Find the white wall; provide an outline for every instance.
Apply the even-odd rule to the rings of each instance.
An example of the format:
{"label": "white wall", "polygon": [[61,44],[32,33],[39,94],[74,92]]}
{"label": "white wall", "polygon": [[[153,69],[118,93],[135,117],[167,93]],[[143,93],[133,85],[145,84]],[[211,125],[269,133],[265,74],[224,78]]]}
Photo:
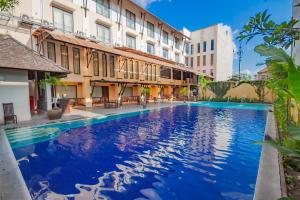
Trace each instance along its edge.
{"label": "white wall", "polygon": [[24,121],[32,119],[30,114],[29,95],[28,72],[26,71],[17,70],[5,69],[0,68],[0,124],[4,123],[3,114],[3,108],[2,103],[13,103],[14,105],[14,111],[17,116],[19,122],[20,121]]}

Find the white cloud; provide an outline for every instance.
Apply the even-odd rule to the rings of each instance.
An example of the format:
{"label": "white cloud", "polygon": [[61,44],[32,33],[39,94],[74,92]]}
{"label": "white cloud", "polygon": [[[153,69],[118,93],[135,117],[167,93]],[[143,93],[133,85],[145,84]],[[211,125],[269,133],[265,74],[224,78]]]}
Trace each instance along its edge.
{"label": "white cloud", "polygon": [[[132,0],[144,8],[146,8],[151,4],[155,2],[159,2],[163,0]],[[171,0],[168,1],[171,2]]]}

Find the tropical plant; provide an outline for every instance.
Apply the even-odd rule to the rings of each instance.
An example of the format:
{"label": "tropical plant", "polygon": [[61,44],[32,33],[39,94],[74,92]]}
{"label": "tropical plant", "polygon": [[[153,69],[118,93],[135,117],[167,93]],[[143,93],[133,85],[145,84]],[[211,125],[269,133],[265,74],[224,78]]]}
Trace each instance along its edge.
{"label": "tropical plant", "polygon": [[141,90],[142,95],[147,96],[151,95],[150,94],[150,88],[148,87],[142,87],[142,92]]}
{"label": "tropical plant", "polygon": [[211,82],[207,84],[208,88],[216,95],[216,98],[223,98],[226,94],[228,90],[230,90],[233,84],[233,82],[227,81],[220,81],[218,82]]}
{"label": "tropical plant", "polygon": [[188,95],[188,91],[187,87],[182,87],[179,92],[180,94],[184,96]]}
{"label": "tropical plant", "polygon": [[56,96],[56,87],[54,86],[64,86],[66,90],[66,87],[64,83],[63,83],[59,77],[54,76],[50,76],[46,78],[39,81],[39,84],[41,88],[45,89],[47,86],[47,85],[51,86],[53,93],[54,96]]}
{"label": "tropical plant", "polygon": [[266,9],[264,12],[258,12],[255,16],[250,18],[249,23],[245,25],[237,38],[241,41],[244,40],[249,41],[255,37],[260,36],[264,40],[264,45],[269,46],[279,46],[288,49],[292,45],[294,40],[300,40],[300,33],[298,29],[293,27],[297,24],[298,20],[292,19],[287,22],[285,21],[277,25],[273,20],[270,19],[270,13],[269,15]]}
{"label": "tropical plant", "polygon": [[198,80],[198,84],[202,94],[202,98],[205,99],[206,97],[206,92],[208,87],[207,86],[211,81],[207,79],[202,75],[200,75]]}
{"label": "tropical plant", "polygon": [[0,0],[0,11],[4,11],[4,12],[8,11],[16,6],[19,2],[18,0]]}

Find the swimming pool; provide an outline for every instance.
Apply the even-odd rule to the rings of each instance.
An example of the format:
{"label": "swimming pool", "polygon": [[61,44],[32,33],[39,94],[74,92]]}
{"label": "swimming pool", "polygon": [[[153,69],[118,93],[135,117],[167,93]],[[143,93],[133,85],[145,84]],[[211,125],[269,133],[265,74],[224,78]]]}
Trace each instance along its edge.
{"label": "swimming pool", "polygon": [[261,150],[261,146],[252,143],[254,141],[263,140],[268,106],[247,105],[247,108],[239,108],[238,104],[221,104],[209,103],[205,106],[200,103],[183,105],[157,110],[126,114],[91,120],[57,124],[6,131],[10,142],[24,178],[33,199],[134,199],[138,200],[147,199],[153,200],[164,199],[211,199],[215,200],[224,199],[249,199],[253,198]]}

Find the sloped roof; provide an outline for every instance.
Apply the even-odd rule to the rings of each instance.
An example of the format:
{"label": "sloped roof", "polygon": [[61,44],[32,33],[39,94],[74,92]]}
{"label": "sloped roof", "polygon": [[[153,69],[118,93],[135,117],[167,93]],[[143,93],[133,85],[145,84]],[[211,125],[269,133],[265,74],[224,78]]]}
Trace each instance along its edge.
{"label": "sloped roof", "polygon": [[257,72],[257,74],[268,73],[268,68],[266,67]]}
{"label": "sloped roof", "polygon": [[58,73],[66,74],[70,72],[69,71],[61,67],[51,60],[39,54],[25,45],[15,39],[9,35],[4,34],[0,34],[0,68],[8,68],[25,70],[40,71]]}

